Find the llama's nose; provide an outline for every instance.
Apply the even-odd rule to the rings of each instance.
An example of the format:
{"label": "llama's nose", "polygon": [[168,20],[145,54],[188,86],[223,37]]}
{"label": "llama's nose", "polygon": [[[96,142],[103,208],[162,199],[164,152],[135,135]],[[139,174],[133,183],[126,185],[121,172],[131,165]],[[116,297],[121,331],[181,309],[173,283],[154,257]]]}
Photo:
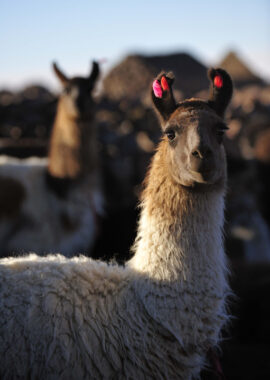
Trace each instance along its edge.
{"label": "llama's nose", "polygon": [[191,156],[191,161],[190,159],[191,165],[191,170],[198,172],[201,172],[211,170],[212,164],[211,165],[212,159],[211,161],[212,156],[212,152],[210,148],[206,146],[200,146],[198,147],[192,151]]}
{"label": "llama's nose", "polygon": [[197,148],[192,152],[192,156],[198,159],[207,159],[212,156],[210,155],[212,154],[210,148],[209,148],[205,146],[201,146]]}

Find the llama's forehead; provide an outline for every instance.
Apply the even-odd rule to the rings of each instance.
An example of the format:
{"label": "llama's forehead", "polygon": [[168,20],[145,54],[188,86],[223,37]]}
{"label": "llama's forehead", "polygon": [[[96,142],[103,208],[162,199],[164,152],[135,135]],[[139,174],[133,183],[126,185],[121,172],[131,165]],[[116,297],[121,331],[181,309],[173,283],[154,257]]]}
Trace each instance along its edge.
{"label": "llama's forehead", "polygon": [[73,88],[77,88],[75,89],[80,90],[87,89],[89,86],[89,78],[77,77],[75,77],[69,80],[69,86]]}
{"label": "llama's forehead", "polygon": [[91,97],[91,93],[89,83],[89,77],[88,79],[81,77],[75,77],[70,79],[64,89],[63,94],[68,96],[70,99],[70,97],[75,100],[79,98],[83,98],[87,99]]}
{"label": "llama's forehead", "polygon": [[167,125],[171,125],[173,124],[181,126],[188,127],[210,126],[214,124],[223,122],[221,118],[214,112],[210,109],[206,108],[183,108],[179,107],[171,116],[168,121]]}

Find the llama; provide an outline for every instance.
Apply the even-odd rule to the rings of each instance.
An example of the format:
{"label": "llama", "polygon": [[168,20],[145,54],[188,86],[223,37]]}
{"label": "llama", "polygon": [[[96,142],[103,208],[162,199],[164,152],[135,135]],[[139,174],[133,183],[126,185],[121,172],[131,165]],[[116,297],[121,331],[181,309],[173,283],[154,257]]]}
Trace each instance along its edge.
{"label": "llama", "polygon": [[205,363],[207,350],[219,344],[221,328],[227,320],[226,299],[229,289],[227,282],[227,269],[223,246],[223,203],[226,180],[226,162],[222,139],[226,127],[222,117],[232,95],[232,82],[227,73],[221,69],[210,69],[209,76],[211,80],[210,100],[206,101],[191,99],[176,104],[171,87],[173,80],[171,75],[163,73],[155,80],[152,94],[154,105],[159,115],[164,135],[154,157],[145,181],[145,187],[142,196],[138,235],[133,247],[134,257],[123,267],[98,261],[82,256],[69,259],[60,255],[40,257],[34,254],[25,257],[0,259],[0,378],[5,379],[25,378],[90,379],[192,379],[197,377]]}
{"label": "llama", "polygon": [[102,211],[102,195],[99,176],[95,125],[92,121],[94,105],[91,93],[99,73],[98,63],[94,62],[91,74],[87,78],[77,77],[69,79],[54,62],[53,68],[64,89],[59,99],[50,142],[48,159],[30,158],[22,160],[5,156],[0,157],[0,242],[2,250],[1,255],[33,251],[39,254],[61,252],[65,255],[70,256],[76,251],[85,252],[90,248],[94,241],[97,230],[97,217]]}

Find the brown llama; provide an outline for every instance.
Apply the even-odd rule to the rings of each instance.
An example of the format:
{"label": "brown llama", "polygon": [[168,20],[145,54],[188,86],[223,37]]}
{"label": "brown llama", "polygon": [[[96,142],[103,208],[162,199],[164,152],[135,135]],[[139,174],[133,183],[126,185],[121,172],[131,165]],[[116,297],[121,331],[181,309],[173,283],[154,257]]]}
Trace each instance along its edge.
{"label": "brown llama", "polygon": [[124,267],[107,264],[84,257],[68,259],[59,255],[42,258],[35,255],[0,260],[0,378],[13,379],[17,376],[44,379],[176,379],[189,380],[197,378],[205,363],[208,350],[219,344],[221,328],[228,319],[225,304],[228,291],[226,261],[223,246],[223,211],[226,180],[226,162],[222,139],[226,126],[222,117],[232,95],[232,82],[227,73],[220,69],[212,69],[209,73],[211,84],[210,98],[207,102],[192,98],[176,105],[171,88],[173,80],[169,75],[161,74],[154,83],[153,101],[159,115],[164,136],[153,159],[146,181],[142,199],[138,235],[134,247],[134,256]]}
{"label": "brown llama", "polygon": [[31,158],[22,160],[4,156],[0,157],[0,233],[1,255],[7,255],[29,251],[34,251],[40,254],[61,252],[68,257],[76,252],[86,253],[91,247],[95,239],[97,228],[97,216],[102,210],[102,195],[99,176],[96,131],[95,125],[93,121],[94,103],[92,97],[92,91],[99,73],[99,65],[94,61],[91,74],[87,77],[76,77],[69,79],[54,62],[53,68],[63,87],[63,91],[59,98],[56,115],[49,146],[49,154],[48,159]]}

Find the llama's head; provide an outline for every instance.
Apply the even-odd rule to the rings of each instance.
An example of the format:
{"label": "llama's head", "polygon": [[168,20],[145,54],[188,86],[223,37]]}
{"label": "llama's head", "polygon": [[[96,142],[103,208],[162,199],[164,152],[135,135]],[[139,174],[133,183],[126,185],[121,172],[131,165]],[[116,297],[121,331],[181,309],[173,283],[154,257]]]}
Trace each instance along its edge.
{"label": "llama's head", "polygon": [[76,77],[69,79],[58,67],[54,62],[53,66],[54,70],[63,86],[63,91],[59,99],[56,115],[50,142],[48,171],[53,177],[75,179],[91,173],[97,166],[97,147],[95,135],[96,131],[95,124],[92,120],[94,115],[94,102],[92,98],[92,90],[99,73],[99,67],[97,63],[93,62],[92,71],[88,77]]}
{"label": "llama's head", "polygon": [[192,98],[176,104],[171,87],[174,79],[172,74],[161,73],[153,83],[152,90],[152,97],[155,108],[159,116],[166,143],[166,161],[168,165],[168,169],[176,181],[182,185],[187,186],[193,186],[198,183],[203,184],[214,184],[225,178],[226,174],[226,168],[225,155],[222,140],[223,135],[227,127],[223,118],[226,109],[231,99],[233,87],[231,78],[223,69],[210,69],[208,75],[211,83],[209,101]]}
{"label": "llama's head", "polygon": [[68,78],[59,68],[56,63],[53,63],[53,68],[56,75],[62,84],[63,88],[59,101],[61,105],[65,111],[67,117],[73,119],[86,119],[91,117],[92,103],[93,105],[92,94],[92,90],[95,84],[97,78],[99,74],[99,67],[97,63],[93,62],[92,66],[92,70],[88,77],[78,77]]}

